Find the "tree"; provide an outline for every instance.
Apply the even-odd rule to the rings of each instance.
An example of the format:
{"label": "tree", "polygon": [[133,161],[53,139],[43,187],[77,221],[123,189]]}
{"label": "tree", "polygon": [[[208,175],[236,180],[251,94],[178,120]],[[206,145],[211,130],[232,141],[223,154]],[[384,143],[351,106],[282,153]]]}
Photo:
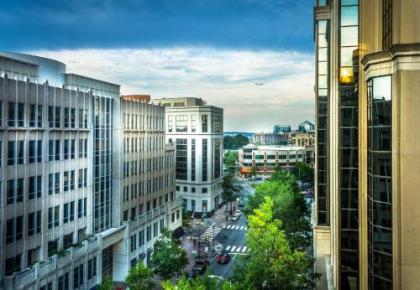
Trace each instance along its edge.
{"label": "tree", "polygon": [[193,279],[189,280],[184,276],[178,280],[174,283],[167,280],[162,282],[162,288],[165,290],[239,290],[238,285],[234,284],[225,280],[219,280],[214,278],[210,278],[207,274],[206,276],[199,276]]}
{"label": "tree", "polygon": [[240,134],[238,134],[234,136],[224,136],[223,141],[224,145],[224,149],[229,150],[237,150],[246,145],[249,143],[249,139],[245,136]]}
{"label": "tree", "polygon": [[309,209],[303,197],[299,192],[299,189],[296,183],[294,175],[286,170],[282,170],[272,174],[271,178],[260,184],[256,187],[255,194],[250,196],[247,206],[245,209],[245,213],[250,214],[262,204],[266,197],[270,197],[274,204],[273,216],[282,221],[280,229],[284,231],[293,249],[306,249],[310,244],[310,226],[308,218],[309,213]]}
{"label": "tree", "polygon": [[173,240],[171,232],[165,229],[162,232],[162,234],[156,242],[154,246],[154,250],[151,259],[151,267],[154,273],[160,276],[164,279],[168,279],[172,278],[175,274],[179,273],[188,263],[187,253]]}
{"label": "tree", "polygon": [[225,154],[224,158],[224,162],[227,169],[229,173],[234,173],[236,169],[236,162],[238,159],[238,152],[236,151],[227,151]]}
{"label": "tree", "polygon": [[313,184],[314,180],[314,169],[307,164],[305,163],[303,163],[299,162],[301,163],[296,163],[296,164],[291,170],[292,174],[297,178],[304,182],[307,182]]}
{"label": "tree", "polygon": [[310,272],[313,262],[305,250],[297,250],[291,248],[285,234],[281,229],[281,221],[273,216],[273,200],[269,197],[265,197],[262,203],[249,217],[249,228],[247,238],[247,245],[250,251],[248,256],[243,256],[235,278],[236,282],[240,284],[240,289],[310,289],[313,284],[313,277]]}
{"label": "tree", "polygon": [[130,269],[125,281],[130,290],[149,290],[154,288],[156,283],[152,280],[153,276],[153,275],[152,271],[143,264],[140,260],[135,266]]}
{"label": "tree", "polygon": [[250,173],[250,174],[252,177],[256,175],[257,171],[256,167],[254,166],[252,166]]}
{"label": "tree", "polygon": [[111,278],[107,276],[107,277],[104,278],[99,286],[98,290],[112,290],[114,289],[113,284],[113,282]]}
{"label": "tree", "polygon": [[222,188],[223,189],[222,194],[223,200],[226,201],[226,209],[227,209],[229,202],[232,209],[232,202],[236,200],[237,196],[237,194],[240,190],[239,186],[235,186],[234,182],[235,178],[233,174],[229,174],[223,177]]}

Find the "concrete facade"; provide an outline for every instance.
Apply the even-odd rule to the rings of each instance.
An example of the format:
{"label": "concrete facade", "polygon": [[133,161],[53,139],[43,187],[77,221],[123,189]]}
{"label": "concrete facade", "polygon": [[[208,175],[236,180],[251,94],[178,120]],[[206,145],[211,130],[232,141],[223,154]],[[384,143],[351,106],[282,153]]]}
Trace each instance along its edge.
{"label": "concrete facade", "polygon": [[192,98],[170,98],[153,100],[153,103],[161,105],[165,107],[166,122],[166,135],[167,141],[175,146],[176,152],[176,175],[177,195],[183,198],[183,205],[185,210],[201,215],[205,213],[211,214],[223,203],[222,194],[223,164],[223,109],[208,105],[201,99]]}
{"label": "concrete facade", "polygon": [[[175,171],[174,148],[165,144],[164,119],[164,108],[131,99],[121,99],[118,85],[74,74],[66,74],[63,63],[28,55],[14,54],[0,54],[0,69],[3,73],[0,79],[0,237],[0,289],[89,289],[98,284],[104,275],[112,277],[114,281],[123,281],[130,267],[139,259],[146,262],[163,227],[174,230],[182,224],[182,201],[175,196]],[[56,85],[39,81],[51,76]]]}

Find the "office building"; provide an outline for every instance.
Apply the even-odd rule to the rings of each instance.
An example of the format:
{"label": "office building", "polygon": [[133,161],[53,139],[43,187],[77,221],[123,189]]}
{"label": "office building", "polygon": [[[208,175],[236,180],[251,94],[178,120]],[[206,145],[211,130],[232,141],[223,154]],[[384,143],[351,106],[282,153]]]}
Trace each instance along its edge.
{"label": "office building", "polygon": [[240,174],[245,177],[250,177],[253,175],[263,175],[270,174],[281,168],[288,169],[296,165],[296,163],[304,163],[313,164],[313,148],[307,148],[296,146],[259,146],[251,143],[243,147],[238,151],[239,155],[238,159],[240,167]]}
{"label": "office building", "polygon": [[323,274],[317,285],[317,289],[417,289],[420,282],[420,256],[418,252],[419,221],[420,204],[416,195],[420,182],[416,176],[419,169],[420,155],[418,150],[420,105],[418,95],[420,88],[420,33],[419,2],[415,0],[400,1],[384,0],[361,1],[353,0],[330,1],[318,0],[315,9],[316,76],[316,122],[317,126],[316,157],[316,197],[314,239],[315,271]]}
{"label": "office building", "polygon": [[119,85],[66,72],[66,66],[58,61],[29,55],[1,52],[0,57],[0,200],[1,212],[0,231],[0,289],[90,289],[99,283],[104,276],[112,277],[114,281],[122,281],[136,259],[146,260],[162,227],[175,228],[180,224],[181,200],[175,200],[174,159],[174,147],[164,145],[164,109],[158,106],[121,98]]}
{"label": "office building", "polygon": [[287,133],[291,132],[291,126],[289,125],[274,125],[273,130],[273,132],[274,134]]}
{"label": "office building", "polygon": [[288,134],[282,133],[275,134],[273,133],[255,133],[252,139],[252,143],[260,145],[286,145],[288,140]]}
{"label": "office building", "polygon": [[200,216],[204,214],[211,215],[222,203],[223,155],[223,109],[209,105],[201,99],[195,98],[167,98],[163,99],[152,100],[155,103],[165,107],[166,120],[166,137],[168,142],[175,145],[176,149],[176,177],[177,195],[182,196],[184,209]]}

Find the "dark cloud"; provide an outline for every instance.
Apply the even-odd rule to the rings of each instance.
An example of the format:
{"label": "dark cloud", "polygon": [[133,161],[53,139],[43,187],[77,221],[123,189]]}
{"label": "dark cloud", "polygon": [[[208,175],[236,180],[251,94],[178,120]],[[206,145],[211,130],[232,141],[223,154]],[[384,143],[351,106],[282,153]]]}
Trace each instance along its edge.
{"label": "dark cloud", "polygon": [[135,48],[190,46],[210,46],[222,48],[249,49],[293,50],[308,51],[312,49],[312,10],[313,0],[288,1],[284,0],[16,0],[3,2],[0,7],[0,33],[2,40],[2,49],[11,50],[79,48],[89,47],[104,48]]}

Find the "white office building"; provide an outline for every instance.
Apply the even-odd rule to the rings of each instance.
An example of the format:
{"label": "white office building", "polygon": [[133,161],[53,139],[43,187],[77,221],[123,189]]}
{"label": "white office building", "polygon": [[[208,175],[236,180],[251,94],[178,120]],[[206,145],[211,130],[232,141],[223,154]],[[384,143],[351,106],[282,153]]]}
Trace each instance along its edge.
{"label": "white office building", "polygon": [[195,213],[199,216],[204,214],[211,215],[222,203],[223,155],[223,109],[209,105],[201,99],[195,98],[169,98],[165,99],[152,100],[155,103],[165,107],[166,122],[166,137],[168,142],[174,144],[176,149],[176,184],[177,194],[183,198],[183,206],[187,211]]}
{"label": "white office building", "polygon": [[164,126],[164,109],[141,100],[121,98],[119,85],[66,72],[65,65],[54,60],[28,55],[8,53],[0,53],[0,260],[0,289],[90,289],[99,283],[105,275],[116,281],[123,281],[131,265],[140,259],[146,262],[163,227],[174,229],[181,225],[181,209],[182,201],[175,196],[175,175],[174,146],[165,145]]}

